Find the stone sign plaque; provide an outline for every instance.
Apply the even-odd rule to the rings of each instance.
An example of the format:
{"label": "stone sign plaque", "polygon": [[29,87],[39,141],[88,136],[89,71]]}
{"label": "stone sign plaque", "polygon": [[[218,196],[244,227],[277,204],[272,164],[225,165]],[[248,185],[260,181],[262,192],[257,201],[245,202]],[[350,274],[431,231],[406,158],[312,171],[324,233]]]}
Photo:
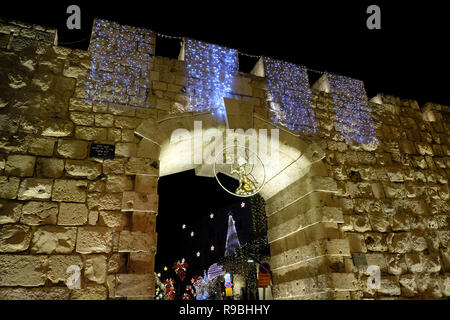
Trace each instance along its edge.
{"label": "stone sign plaque", "polygon": [[115,145],[103,144],[92,143],[90,147],[90,157],[95,158],[109,159],[113,159],[115,154]]}

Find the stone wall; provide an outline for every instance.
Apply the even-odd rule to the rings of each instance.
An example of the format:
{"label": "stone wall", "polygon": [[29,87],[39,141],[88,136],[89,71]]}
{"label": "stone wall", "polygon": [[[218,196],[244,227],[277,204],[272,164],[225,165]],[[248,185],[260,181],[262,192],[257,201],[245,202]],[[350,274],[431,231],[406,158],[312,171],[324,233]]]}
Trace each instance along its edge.
{"label": "stone wall", "polygon": [[[158,208],[159,144],[135,135],[135,130],[145,120],[160,120],[189,110],[189,97],[186,93],[186,67],[183,61],[153,56],[155,40],[150,31],[111,24],[109,31],[116,35],[148,35],[134,39],[142,43],[142,50],[125,51],[127,56],[147,67],[136,72],[117,49],[109,48],[109,67],[97,64],[92,46],[89,52],[53,46],[54,37],[27,37],[26,29],[45,32],[45,28],[0,20],[0,299],[152,299],[154,292],[154,260],[157,238],[155,227]],[[316,118],[318,134],[303,138],[317,142],[325,153],[325,159],[311,165],[304,176],[266,201],[274,278],[274,297],[281,299],[443,298],[450,296],[449,207],[448,179],[450,175],[449,107],[430,104],[420,109],[416,102],[380,95],[371,104],[372,118],[379,144],[376,150],[365,150],[362,146],[345,143],[336,129],[333,100],[329,93],[313,89],[312,105]],[[237,72],[230,97],[253,106],[253,113],[266,118],[270,117],[266,101],[266,79]],[[115,145],[115,159],[90,158],[89,147],[92,142]],[[367,290],[368,265],[378,265],[382,273],[381,290]],[[64,283],[68,277],[67,268],[74,265],[81,269],[81,290],[69,290]],[[92,88],[99,88],[98,79],[113,79],[125,69],[134,81],[122,81],[118,90],[115,82],[100,83],[101,90],[92,95]],[[18,31],[11,38],[10,27],[15,25]],[[98,71],[104,72],[105,77],[98,78]]]}

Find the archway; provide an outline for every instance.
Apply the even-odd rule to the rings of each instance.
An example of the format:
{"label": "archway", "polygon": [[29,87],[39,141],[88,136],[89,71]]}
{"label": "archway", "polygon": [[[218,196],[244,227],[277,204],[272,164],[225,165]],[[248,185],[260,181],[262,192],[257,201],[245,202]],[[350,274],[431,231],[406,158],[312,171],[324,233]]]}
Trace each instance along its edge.
{"label": "archway", "polygon": [[[292,132],[275,124],[270,120],[255,113],[252,105],[238,100],[225,99],[227,118],[221,118],[211,113],[183,113],[157,121],[150,119],[143,121],[135,131],[136,135],[143,138],[142,142],[157,150],[159,162],[159,176],[195,169],[197,176],[213,176],[213,164],[195,161],[196,154],[203,154],[202,150],[211,142],[206,139],[199,143],[194,140],[200,136],[208,135],[208,130],[213,129],[225,133],[227,129],[234,129],[236,136],[245,135],[245,130],[277,130],[278,138],[277,157],[271,158],[264,164],[267,172],[267,180],[260,193],[265,198],[268,221],[268,238],[271,250],[271,263],[273,272],[274,298],[279,299],[328,298],[340,285],[334,282],[333,259],[334,255],[342,255],[342,251],[346,246],[345,240],[338,235],[333,235],[327,232],[330,226],[342,222],[342,212],[332,195],[338,190],[335,181],[328,177],[327,170],[322,160],[325,156],[318,144],[313,141],[308,141]],[[258,146],[267,148],[264,143],[258,135]]]}

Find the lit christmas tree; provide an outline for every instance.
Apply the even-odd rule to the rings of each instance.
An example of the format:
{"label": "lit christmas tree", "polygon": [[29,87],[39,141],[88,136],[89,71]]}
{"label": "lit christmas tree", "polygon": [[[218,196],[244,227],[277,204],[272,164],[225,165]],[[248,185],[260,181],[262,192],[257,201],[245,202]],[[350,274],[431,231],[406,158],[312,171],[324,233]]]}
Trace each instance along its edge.
{"label": "lit christmas tree", "polygon": [[239,241],[237,231],[236,233],[235,223],[231,214],[229,214],[228,223],[228,227],[226,241],[225,252],[225,256],[228,256],[234,253],[235,250],[240,247],[240,243]]}

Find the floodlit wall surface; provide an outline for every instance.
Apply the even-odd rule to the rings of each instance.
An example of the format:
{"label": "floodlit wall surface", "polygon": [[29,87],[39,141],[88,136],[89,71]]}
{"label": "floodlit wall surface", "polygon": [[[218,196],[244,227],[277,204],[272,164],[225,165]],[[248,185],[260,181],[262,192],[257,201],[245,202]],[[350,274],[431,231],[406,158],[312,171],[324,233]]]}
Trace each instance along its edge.
{"label": "floodlit wall surface", "polygon": [[[298,140],[315,142],[324,152],[325,158],[305,168],[305,174],[266,199],[274,287],[272,296],[277,299],[300,299],[425,298],[444,299],[450,296],[450,244],[448,180],[450,176],[450,108],[430,103],[421,109],[415,101],[379,95],[376,103],[368,102],[362,82],[332,75],[327,78],[328,92],[305,88],[305,93],[291,93],[285,105],[279,91],[290,81],[270,73],[270,79],[240,73],[228,67],[225,71],[226,89],[218,85],[218,79],[197,79],[194,74],[212,75],[211,64],[205,64],[202,72],[196,73],[183,61],[154,56],[155,38],[153,32],[99,20],[95,23],[89,51],[74,50],[53,45],[56,32],[37,26],[0,20],[0,299],[152,299],[154,294],[154,258],[157,240],[155,228],[158,205],[157,182],[159,175],[160,146],[156,137],[171,134],[147,129],[153,141],[134,134],[144,121],[155,121],[198,110],[195,106],[210,105],[206,91],[224,92],[228,98],[251,107],[251,114],[282,125],[287,119],[291,128],[309,128],[299,132]],[[91,158],[89,152],[92,142],[115,145],[114,159]],[[367,288],[368,268],[373,264],[381,270],[380,289]],[[80,289],[68,289],[66,282],[73,272],[67,272],[68,266],[78,266],[81,277]],[[289,109],[297,96],[305,97],[301,113]],[[309,115],[296,124],[290,117],[296,114]]]}

